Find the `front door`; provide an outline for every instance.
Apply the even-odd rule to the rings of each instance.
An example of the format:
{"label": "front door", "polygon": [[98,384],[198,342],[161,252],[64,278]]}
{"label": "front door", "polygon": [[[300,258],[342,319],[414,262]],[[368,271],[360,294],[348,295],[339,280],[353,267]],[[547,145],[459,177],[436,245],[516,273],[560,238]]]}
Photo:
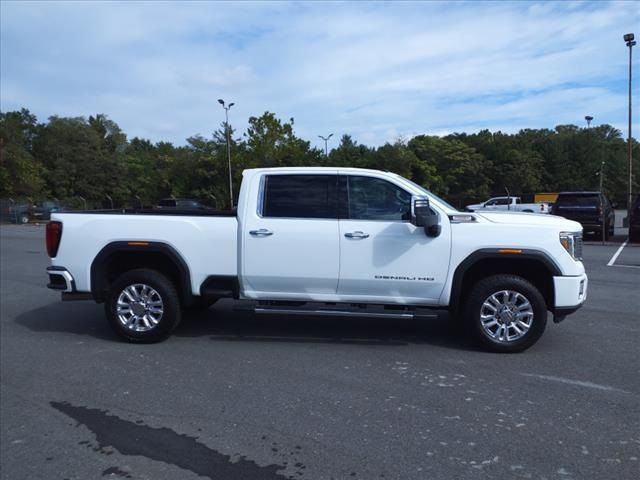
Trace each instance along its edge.
{"label": "front door", "polygon": [[442,228],[441,234],[436,238],[427,237],[423,229],[410,224],[411,204],[411,194],[399,186],[384,179],[371,176],[347,176],[346,182],[341,176],[341,183],[346,183],[348,207],[340,222],[340,279],[337,292],[341,300],[375,303],[419,304],[436,304],[442,292],[447,276],[450,252],[450,226],[448,216],[439,214]]}

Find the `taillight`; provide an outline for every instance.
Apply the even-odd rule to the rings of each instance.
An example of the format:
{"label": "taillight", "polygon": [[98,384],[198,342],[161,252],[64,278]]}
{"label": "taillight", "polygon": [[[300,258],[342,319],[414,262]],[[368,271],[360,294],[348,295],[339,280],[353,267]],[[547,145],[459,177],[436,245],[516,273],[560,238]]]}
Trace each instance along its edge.
{"label": "taillight", "polygon": [[57,254],[61,238],[62,232],[62,222],[52,221],[47,224],[46,229],[46,242],[47,252],[50,258],[54,258]]}

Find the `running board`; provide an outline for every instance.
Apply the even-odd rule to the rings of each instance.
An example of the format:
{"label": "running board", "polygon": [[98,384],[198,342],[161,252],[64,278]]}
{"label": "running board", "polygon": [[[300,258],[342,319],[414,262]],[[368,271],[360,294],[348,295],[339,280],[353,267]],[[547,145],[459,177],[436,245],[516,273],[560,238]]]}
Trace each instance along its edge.
{"label": "running board", "polygon": [[278,306],[261,306],[254,307],[255,314],[288,315],[313,316],[340,317],[360,317],[371,318],[394,319],[438,319],[438,314],[431,312],[414,311],[402,310],[397,312],[385,311],[380,311],[383,309],[378,309],[371,311],[359,308],[355,309],[311,308],[290,307]]}

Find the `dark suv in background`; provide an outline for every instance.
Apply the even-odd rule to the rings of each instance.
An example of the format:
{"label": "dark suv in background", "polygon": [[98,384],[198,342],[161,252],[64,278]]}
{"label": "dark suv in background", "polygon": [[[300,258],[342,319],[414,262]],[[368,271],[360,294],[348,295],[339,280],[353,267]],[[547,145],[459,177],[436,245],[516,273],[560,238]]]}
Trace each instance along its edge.
{"label": "dark suv in background", "polygon": [[580,223],[583,227],[585,234],[589,233],[593,233],[600,237],[602,236],[603,223],[606,241],[614,234],[615,214],[613,207],[607,197],[602,192],[560,192],[552,209],[552,213]]}
{"label": "dark suv in background", "polygon": [[640,243],[640,195],[637,195],[633,204],[631,215],[629,223],[629,241],[635,243]]}
{"label": "dark suv in background", "polygon": [[25,224],[31,221],[46,221],[50,220],[51,213],[62,209],[61,205],[56,201],[36,201],[35,203],[25,202],[13,202],[9,200],[3,199],[0,202],[0,221]]}

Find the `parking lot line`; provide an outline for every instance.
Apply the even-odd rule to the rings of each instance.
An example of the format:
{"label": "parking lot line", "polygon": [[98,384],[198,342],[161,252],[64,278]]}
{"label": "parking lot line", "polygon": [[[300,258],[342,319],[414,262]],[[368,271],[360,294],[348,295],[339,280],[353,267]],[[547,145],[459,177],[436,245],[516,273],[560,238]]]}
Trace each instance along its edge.
{"label": "parking lot line", "polygon": [[614,266],[614,263],[624,248],[627,244],[628,243],[628,239],[626,239],[612,257],[607,266]]}

